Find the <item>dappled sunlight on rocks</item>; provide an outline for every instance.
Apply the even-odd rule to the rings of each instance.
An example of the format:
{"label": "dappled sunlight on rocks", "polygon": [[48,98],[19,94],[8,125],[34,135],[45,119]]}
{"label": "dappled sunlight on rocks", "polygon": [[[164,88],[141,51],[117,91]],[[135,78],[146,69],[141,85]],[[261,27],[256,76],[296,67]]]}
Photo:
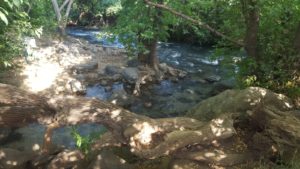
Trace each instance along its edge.
{"label": "dappled sunlight on rocks", "polygon": [[[21,70],[21,75],[26,78],[23,81],[23,86],[33,92],[43,92],[49,90],[54,90],[55,94],[62,92],[66,90],[73,90],[69,88],[76,87],[82,88],[81,84],[77,85],[78,81],[72,74],[71,75],[73,68],[84,69],[88,69],[93,65],[97,66],[100,55],[96,52],[93,53],[92,51],[84,49],[86,44],[77,39],[69,38],[68,41],[63,42],[55,41],[50,41],[52,42],[51,46],[39,46],[31,49],[31,55],[26,57],[26,62]],[[74,86],[72,83],[75,81]]]}
{"label": "dappled sunlight on rocks", "polygon": [[218,137],[224,135],[228,134],[232,134],[234,132],[233,129],[234,128],[226,128],[229,126],[233,126],[233,124],[225,124],[225,120],[224,119],[216,118],[218,119],[213,119],[211,124],[210,125],[211,129],[213,134]]}
{"label": "dappled sunlight on rocks", "polygon": [[120,113],[121,113],[121,109],[116,109],[118,110],[113,110],[111,113],[111,118],[116,120],[119,121],[121,120]]}
{"label": "dappled sunlight on rocks", "polygon": [[159,127],[155,126],[152,125],[147,122],[143,122],[143,123],[134,124],[133,126],[136,130],[137,128],[138,133],[134,135],[134,136],[130,138],[131,140],[130,145],[133,147],[139,146],[136,144],[142,144],[142,146],[149,146],[151,144],[152,140],[152,134],[159,132],[161,129]]}

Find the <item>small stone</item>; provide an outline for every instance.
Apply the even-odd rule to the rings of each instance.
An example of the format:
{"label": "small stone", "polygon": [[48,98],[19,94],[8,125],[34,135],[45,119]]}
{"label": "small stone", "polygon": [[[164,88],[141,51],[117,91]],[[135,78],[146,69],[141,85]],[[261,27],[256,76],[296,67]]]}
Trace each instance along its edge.
{"label": "small stone", "polygon": [[152,107],[152,103],[150,102],[145,102],[144,105],[144,107],[148,108]]}
{"label": "small stone", "polygon": [[221,77],[217,75],[210,75],[212,76],[205,77],[205,80],[212,83],[215,82],[217,82],[221,80]]}

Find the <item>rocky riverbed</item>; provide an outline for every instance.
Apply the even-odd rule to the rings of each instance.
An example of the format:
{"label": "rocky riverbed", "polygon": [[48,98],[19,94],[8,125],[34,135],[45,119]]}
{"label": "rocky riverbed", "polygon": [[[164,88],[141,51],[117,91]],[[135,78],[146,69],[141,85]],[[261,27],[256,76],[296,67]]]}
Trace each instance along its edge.
{"label": "rocky riverbed", "polygon": [[[189,73],[184,79],[173,78],[166,79],[154,84],[143,86],[141,95],[137,97],[133,95],[133,90],[134,84],[138,78],[140,71],[145,68],[139,67],[134,59],[129,59],[126,52],[118,42],[99,44],[99,42],[107,42],[104,40],[100,41],[95,38],[97,31],[72,29],[68,31],[71,36],[63,41],[44,39],[37,39],[29,38],[31,42],[27,48],[31,54],[25,58],[19,60],[21,67],[15,71],[1,75],[1,82],[13,85],[49,98],[59,95],[84,95],[87,97],[95,97],[102,100],[108,101],[128,109],[134,112],[156,118],[163,117],[171,117],[183,115],[189,108],[195,105],[200,101],[224,90],[233,87],[234,83],[232,79],[225,78],[225,72],[220,69],[219,61],[213,61],[209,60],[210,50],[183,45],[167,43],[160,43],[158,50],[159,57],[162,63],[161,66],[168,70],[167,64],[179,68]],[[40,140],[45,129],[42,125],[33,125],[26,128],[18,129],[15,132],[25,136],[21,141],[20,148],[33,147],[25,145],[32,143],[30,140]],[[66,143],[65,146],[70,147],[75,147],[70,134],[70,129],[66,128],[56,131],[54,140],[57,144]],[[82,135],[87,135],[92,132],[103,130],[91,125],[79,127]],[[28,135],[28,132],[37,133],[33,135]],[[18,142],[10,145],[15,147]]]}
{"label": "rocky riverbed", "polygon": [[[226,89],[231,88],[234,82],[224,80],[224,78],[217,61],[208,61],[207,56],[210,52],[204,51],[205,55],[196,55],[195,52],[190,53],[184,50],[180,51],[177,45],[167,44],[161,44],[159,48],[160,61],[167,62],[160,65],[168,70],[167,63],[173,66],[184,70],[190,73],[184,78],[180,79],[176,78],[166,79],[158,83],[144,86],[142,94],[138,97],[132,95],[132,87],[139,75],[139,71],[145,69],[137,66],[135,60],[129,60],[124,49],[109,47],[97,44],[93,44],[81,38],[68,37],[65,41],[53,40],[37,39],[35,44],[31,49],[31,55],[24,59],[19,60],[20,69],[1,75],[1,82],[14,85],[26,90],[48,98],[55,97],[59,95],[83,95],[87,97],[95,97],[99,99],[108,101],[129,109],[135,112],[156,118],[161,117],[170,117],[182,115],[187,110],[202,100]],[[42,140],[45,127],[38,124],[32,124],[26,127],[17,129],[2,129],[2,147],[15,149],[24,152],[39,152],[42,146]],[[57,145],[63,146],[69,148],[75,148],[75,143],[72,137],[70,128],[64,127],[54,131],[53,142]],[[79,133],[86,136],[94,132],[101,132],[105,130],[102,126],[93,124],[86,124],[78,126]],[[202,63],[200,67],[195,63]]]}

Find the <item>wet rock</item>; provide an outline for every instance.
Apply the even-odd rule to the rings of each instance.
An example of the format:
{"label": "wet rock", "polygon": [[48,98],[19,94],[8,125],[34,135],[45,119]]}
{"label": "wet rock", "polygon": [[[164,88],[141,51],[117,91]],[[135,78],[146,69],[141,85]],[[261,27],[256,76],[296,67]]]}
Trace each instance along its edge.
{"label": "wet rock", "polygon": [[138,78],[138,69],[133,67],[127,67],[129,68],[125,68],[122,72],[123,78],[127,81],[131,83],[134,83]]}
{"label": "wet rock", "polygon": [[212,83],[217,82],[221,80],[221,77],[217,75],[213,75],[205,77],[205,80]]}
{"label": "wet rock", "polygon": [[114,91],[109,99],[109,101],[115,104],[123,107],[127,107],[131,105],[133,102],[133,100],[131,96],[127,94],[127,92],[123,89],[121,90]]}
{"label": "wet rock", "polygon": [[105,68],[105,72],[107,75],[111,75],[120,74],[122,71],[123,70],[119,67],[112,65],[107,65]]}
{"label": "wet rock", "polygon": [[107,100],[111,95],[111,93],[106,90],[105,87],[102,86],[104,85],[100,85],[98,84],[87,88],[86,92],[86,96],[89,97],[95,97],[101,100]]}

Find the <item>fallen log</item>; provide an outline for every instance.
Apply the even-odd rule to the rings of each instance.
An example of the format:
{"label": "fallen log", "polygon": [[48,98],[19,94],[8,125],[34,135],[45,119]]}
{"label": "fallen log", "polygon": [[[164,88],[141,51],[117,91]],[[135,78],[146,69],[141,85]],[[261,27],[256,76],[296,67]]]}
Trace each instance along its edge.
{"label": "fallen log", "polygon": [[[154,119],[141,115],[136,114],[110,103],[95,99],[90,99],[82,97],[66,96],[62,96],[49,99],[38,96],[8,85],[0,84],[0,126],[15,126],[20,127],[30,123],[37,122],[46,125],[47,128],[44,139],[44,146],[45,150],[49,149],[51,142],[52,130],[64,126],[81,124],[82,123],[98,123],[103,125],[111,132],[102,139],[107,139],[99,142],[94,147],[99,148],[110,146],[122,145],[129,147],[132,153],[143,159],[156,159],[163,156],[168,156],[212,164],[227,166],[231,166],[242,163],[247,162],[247,160],[255,160],[252,153],[248,154],[252,149],[269,159],[272,154],[263,152],[267,149],[274,149],[279,152],[285,151],[287,154],[300,148],[300,139],[299,128],[300,124],[299,115],[291,110],[293,106],[286,97],[272,93],[271,91],[259,88],[250,88],[239,91],[228,91],[207,100],[201,103],[195,109],[195,117],[199,117],[209,119],[208,121],[200,121],[192,118],[184,117]],[[229,149],[222,142],[230,142],[231,145],[235,145],[237,138],[241,140],[245,146],[244,152],[232,151],[225,152],[215,151],[214,156],[211,156],[214,149]],[[237,129],[241,130],[245,129],[244,133],[251,129],[251,133],[243,135],[237,135]],[[254,139],[262,137],[266,139],[264,147],[259,147],[261,142]],[[69,166],[66,161],[60,162],[53,161],[51,164]],[[247,130],[238,125],[247,121]],[[199,114],[205,115],[205,111],[212,114],[209,116],[199,116]],[[269,106],[275,103],[275,107]],[[110,145],[110,140],[114,140]]]}
{"label": "fallen log", "polygon": [[[181,117],[176,118],[158,119],[152,119],[148,117],[136,114],[109,103],[95,99],[91,99],[80,97],[72,97],[74,96],[52,98],[47,101],[38,96],[26,92],[14,87],[6,85],[1,85],[1,96],[10,96],[1,99],[1,112],[0,116],[3,124],[10,125],[4,117],[9,116],[10,112],[17,115],[13,117],[13,121],[23,121],[24,123],[38,122],[46,125],[47,128],[44,139],[44,147],[46,150],[50,147],[52,133],[53,129],[64,126],[71,125],[76,125],[82,123],[98,123],[104,125],[112,134],[115,139],[119,142],[130,147],[132,152],[142,158],[157,158],[166,155],[170,155],[179,151],[190,145],[208,145],[217,140],[225,139],[234,135],[235,131],[233,127],[232,119],[228,116],[221,116],[207,123],[204,123],[194,119]],[[33,117],[31,121],[24,121],[23,117]],[[49,118],[52,123],[45,123],[43,117],[49,122]],[[13,93],[5,92],[7,91],[13,91]],[[54,115],[52,110],[56,110]],[[26,108],[24,112],[22,108]],[[10,103],[4,105],[3,103]],[[18,107],[18,109],[13,108]]]}
{"label": "fallen log", "polygon": [[37,122],[46,125],[52,123],[53,118],[55,114],[55,110],[48,105],[46,98],[38,96],[29,92],[19,89],[13,86],[0,83],[0,127],[21,127],[31,123]]}

